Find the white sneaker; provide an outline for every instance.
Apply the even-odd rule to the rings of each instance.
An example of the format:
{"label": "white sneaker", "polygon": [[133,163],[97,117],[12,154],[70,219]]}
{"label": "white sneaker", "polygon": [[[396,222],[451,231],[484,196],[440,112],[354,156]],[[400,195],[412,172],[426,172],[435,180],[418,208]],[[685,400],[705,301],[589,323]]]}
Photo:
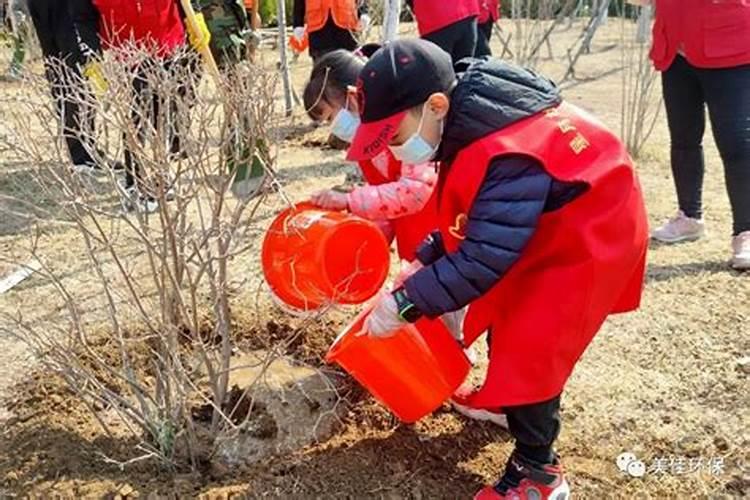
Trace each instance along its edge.
{"label": "white sneaker", "polygon": [[130,212],[134,211],[146,214],[156,212],[159,208],[158,201],[140,192],[135,185],[126,187],[121,180],[116,183],[123,196],[122,203],[124,210]]}
{"label": "white sneaker", "polygon": [[688,217],[681,211],[678,211],[677,215],[668,221],[663,225],[652,231],[651,236],[654,239],[663,243],[673,243],[697,240],[703,237],[705,233],[705,224],[703,219],[696,219]]}
{"label": "white sneaker", "polygon": [[731,262],[732,268],[739,270],[750,270],[750,231],[745,231],[734,237],[732,241],[733,255]]}

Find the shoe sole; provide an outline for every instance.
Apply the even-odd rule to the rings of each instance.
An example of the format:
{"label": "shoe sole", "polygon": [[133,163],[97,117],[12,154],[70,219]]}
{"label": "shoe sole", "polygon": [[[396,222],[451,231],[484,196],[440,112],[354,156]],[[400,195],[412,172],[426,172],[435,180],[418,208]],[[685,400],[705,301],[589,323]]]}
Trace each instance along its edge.
{"label": "shoe sole", "polygon": [[458,413],[466,417],[474,420],[490,422],[501,427],[501,428],[508,429],[507,415],[495,413],[487,410],[473,408],[451,401],[451,404]]}
{"label": "shoe sole", "polygon": [[684,236],[673,238],[669,238],[659,237],[651,234],[651,239],[661,243],[670,244],[685,242],[690,242],[699,240],[703,238],[706,234],[702,234],[698,235]]}
{"label": "shoe sole", "polygon": [[733,259],[730,263],[732,269],[739,271],[745,271],[750,270],[750,259],[740,258],[742,259]]}
{"label": "shoe sole", "polygon": [[564,478],[562,484],[556,488],[551,492],[547,498],[551,500],[567,500],[570,498],[571,494],[569,485]]}

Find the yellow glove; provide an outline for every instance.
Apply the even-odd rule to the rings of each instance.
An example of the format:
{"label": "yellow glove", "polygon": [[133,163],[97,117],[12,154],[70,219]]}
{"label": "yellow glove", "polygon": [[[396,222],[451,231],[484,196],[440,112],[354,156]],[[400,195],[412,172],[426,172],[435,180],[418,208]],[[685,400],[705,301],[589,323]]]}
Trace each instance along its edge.
{"label": "yellow glove", "polygon": [[104,75],[100,64],[96,61],[92,61],[85,66],[83,72],[84,75],[92,86],[95,92],[102,94],[106,92],[108,88],[108,83]]}
{"label": "yellow glove", "polygon": [[195,26],[190,21],[186,21],[186,25],[190,44],[196,51],[201,51],[208,47],[211,39],[211,35],[206,23],[203,13],[197,13],[195,16]]}

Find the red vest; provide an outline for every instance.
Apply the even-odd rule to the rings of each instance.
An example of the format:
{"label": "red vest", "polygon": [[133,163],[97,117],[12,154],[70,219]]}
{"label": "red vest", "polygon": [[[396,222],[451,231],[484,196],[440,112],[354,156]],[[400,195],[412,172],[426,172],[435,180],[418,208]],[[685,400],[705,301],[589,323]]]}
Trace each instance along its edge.
{"label": "red vest", "polygon": [[499,8],[500,10],[500,0],[479,0],[480,4],[480,13],[478,21],[481,25],[490,21],[495,22],[500,18]]}
{"label": "red vest", "polygon": [[418,29],[420,36],[424,36],[453,24],[466,18],[479,15],[479,0],[414,0],[414,14],[418,25]]}
{"label": "red vest", "polygon": [[[428,235],[438,227],[437,206],[437,190],[435,190],[429,200],[420,212],[389,220],[394,228],[397,247],[400,258],[412,262],[416,257],[416,251],[421,243],[425,240]],[[365,179],[370,185],[380,185],[399,181],[401,174],[401,163],[388,152],[389,163],[387,176],[383,175],[375,166],[371,160],[361,161],[359,165]]]}
{"label": "red vest", "polygon": [[547,400],[560,394],[576,363],[609,314],[633,310],[639,306],[642,288],[648,239],[647,219],[640,187],[627,152],[619,140],[594,118],[572,105],[564,104],[559,107],[531,117],[477,141],[460,152],[441,180],[439,202],[440,227],[448,252],[456,252],[462,239],[469,211],[491,161],[501,155],[519,154],[534,158],[557,180],[586,182],[588,190],[562,208],[543,214],[536,231],[519,259],[495,287],[471,304],[464,325],[465,341],[471,343],[488,328],[492,330],[489,367],[484,386],[468,400],[471,406],[489,408],[527,404]]}
{"label": "red vest", "polygon": [[681,52],[692,65],[703,68],[726,68],[750,64],[750,0],[656,0],[656,17],[653,29],[653,43],[651,51],[651,57],[657,70],[663,71],[669,68],[677,54]]}
{"label": "red vest", "polygon": [[99,29],[103,42],[104,47],[109,49],[122,47],[131,41],[152,51],[159,56],[169,56],[174,50],[185,42],[185,30],[177,0],[92,0],[100,15],[100,24]]}

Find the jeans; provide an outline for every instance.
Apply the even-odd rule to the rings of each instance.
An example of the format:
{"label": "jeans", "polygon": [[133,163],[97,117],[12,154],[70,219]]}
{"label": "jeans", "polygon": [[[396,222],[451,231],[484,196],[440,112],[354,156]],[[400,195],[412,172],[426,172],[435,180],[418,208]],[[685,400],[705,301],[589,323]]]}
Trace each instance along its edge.
{"label": "jeans", "polygon": [[702,217],[702,188],[705,168],[702,142],[705,130],[705,110],[707,106],[715,140],[723,163],[727,190],[732,210],[734,235],[750,230],[750,65],[721,69],[703,69],[692,66],[684,57],[678,56],[670,67],[662,76],[663,92],[671,141],[671,164],[680,209],[688,216],[694,218]]}
{"label": "jeans", "polygon": [[325,25],[320,30],[309,33],[309,51],[311,58],[315,61],[324,55],[332,51],[339,49],[353,51],[357,48],[358,43],[351,31],[338,27],[331,16]]}
{"label": "jeans", "polygon": [[434,43],[450,54],[454,63],[466,57],[473,57],[475,54],[478,36],[477,23],[476,17],[471,17],[449,25],[437,31],[428,34],[421,37]]}
{"label": "jeans", "polygon": [[59,0],[30,0],[29,7],[31,17],[37,33],[45,60],[46,76],[63,125],[63,134],[73,165],[95,164],[90,154],[94,149],[93,139],[94,119],[93,110],[81,104],[90,101],[84,94],[89,90],[82,81],[77,59],[79,55],[73,24],[68,13],[67,3]]}
{"label": "jeans", "polygon": [[[182,146],[180,136],[185,134],[189,125],[189,116],[186,116],[186,108],[190,108],[194,98],[193,87],[198,81],[189,79],[189,74],[199,79],[200,69],[194,66],[195,60],[180,58],[163,61],[149,61],[135,71],[136,75],[132,82],[133,102],[132,120],[136,130],[138,143],[143,144],[148,133],[161,132],[167,142],[166,147],[170,155],[182,154]],[[154,65],[160,65],[174,78],[184,79],[179,85],[175,96],[166,97],[157,93],[151,87],[149,82],[157,70]],[[137,157],[129,148],[125,149],[125,188],[138,184],[139,189],[150,190],[144,184],[142,168]],[[128,144],[128,136],[124,133],[123,142]],[[159,131],[160,126],[168,129]]]}
{"label": "jeans", "polygon": [[477,40],[475,56],[478,57],[485,57],[492,56],[490,45],[491,36],[494,25],[494,21],[491,19],[486,22],[478,25],[478,40]]}

